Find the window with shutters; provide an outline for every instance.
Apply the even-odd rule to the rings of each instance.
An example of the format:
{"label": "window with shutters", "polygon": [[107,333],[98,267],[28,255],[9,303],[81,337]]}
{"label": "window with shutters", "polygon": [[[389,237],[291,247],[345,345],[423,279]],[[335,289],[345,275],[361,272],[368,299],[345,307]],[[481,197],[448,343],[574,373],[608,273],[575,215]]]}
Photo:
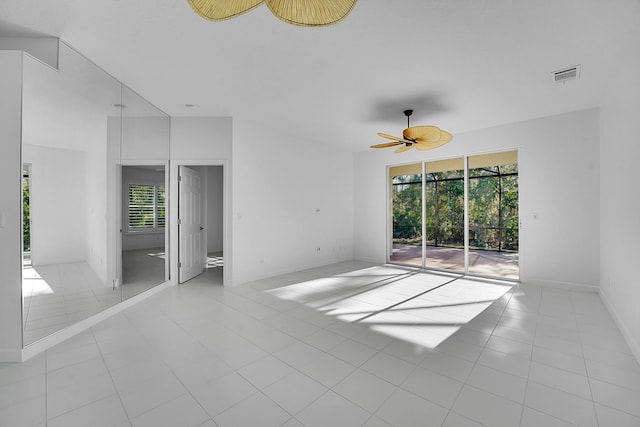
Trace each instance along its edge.
{"label": "window with shutters", "polygon": [[165,189],[164,185],[132,184],[128,184],[127,229],[130,232],[141,232],[146,231],[150,232],[164,230],[166,219],[166,212]]}

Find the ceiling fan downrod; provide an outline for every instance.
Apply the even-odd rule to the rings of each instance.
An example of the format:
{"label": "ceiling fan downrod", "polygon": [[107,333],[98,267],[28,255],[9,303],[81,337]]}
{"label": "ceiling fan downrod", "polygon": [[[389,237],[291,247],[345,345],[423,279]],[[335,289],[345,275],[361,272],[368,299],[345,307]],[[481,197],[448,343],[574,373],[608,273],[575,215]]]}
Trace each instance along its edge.
{"label": "ceiling fan downrod", "polygon": [[[408,109],[403,111],[404,114],[407,118],[407,128],[410,128],[410,116],[412,115],[413,111],[412,109]],[[404,136],[405,139],[411,141],[411,143],[407,142],[404,144],[407,146],[411,146],[414,142],[415,144],[416,140],[408,137]]]}
{"label": "ceiling fan downrod", "polygon": [[412,116],[413,111],[412,109],[408,109],[403,111],[404,114],[407,118],[407,128],[411,127],[410,126],[409,122],[410,118],[411,114]]}

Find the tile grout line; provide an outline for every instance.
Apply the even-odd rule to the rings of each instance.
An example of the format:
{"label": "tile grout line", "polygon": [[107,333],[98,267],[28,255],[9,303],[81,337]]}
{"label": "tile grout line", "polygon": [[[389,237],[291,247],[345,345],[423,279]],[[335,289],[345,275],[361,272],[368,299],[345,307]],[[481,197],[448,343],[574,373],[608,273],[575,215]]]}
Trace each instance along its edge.
{"label": "tile grout line", "polygon": [[[324,396],[331,392],[339,396],[355,406],[363,410],[369,415],[368,420],[375,416],[376,411],[372,412],[349,399],[333,389],[339,384],[347,378],[345,377],[335,385],[331,387],[324,385],[314,378],[310,376],[297,367],[294,366],[281,359],[272,352],[269,354],[293,369],[293,371],[302,375],[326,389],[321,395],[314,399],[294,414],[291,413],[264,393],[262,389],[257,388],[258,392],[281,408],[293,418],[298,421],[297,415],[312,405]],[[368,283],[361,287],[368,287],[373,284],[382,283],[382,284],[373,288],[376,289],[387,285],[401,279],[397,277],[387,278]],[[324,354],[342,361],[341,359],[335,356],[325,349],[317,347],[315,345],[307,343],[302,339],[297,337],[292,336],[297,342],[308,345],[321,352]],[[346,363],[355,368],[347,377],[358,370],[361,370],[363,365],[369,360],[379,353],[383,353],[381,349],[374,349],[377,351],[364,361],[360,366],[356,366],[348,362],[344,361]],[[389,399],[394,392],[398,390],[401,387],[389,382],[385,379],[380,377],[377,375],[364,370],[366,372],[397,388],[379,405],[378,409]],[[370,291],[372,289],[366,289],[348,296],[347,298]],[[399,276],[408,277],[416,273],[406,273]],[[252,382],[243,376],[239,371],[235,372],[250,383]],[[303,303],[297,303],[298,306],[304,307],[307,305]],[[323,326],[318,330],[326,330]],[[242,402],[238,402],[231,407],[235,406]],[[346,298],[341,298],[335,301],[343,300]],[[345,341],[351,338],[344,337]],[[265,293],[265,290],[260,291]],[[295,345],[295,341],[294,343],[290,345]],[[417,365],[414,369],[417,369]]]}
{"label": "tile grout line", "polygon": [[116,385],[112,375],[111,371],[108,366],[104,357],[104,355],[96,337],[95,336],[93,328],[90,328],[91,335],[100,354],[102,360],[108,373],[110,379],[119,401],[124,412],[130,425],[131,425],[131,419],[122,399],[119,391]]}
{"label": "tile grout line", "polygon": [[[172,367],[163,360],[162,361],[167,367],[169,371],[181,385],[185,390],[187,392],[170,400],[162,403],[144,412],[146,413],[165,404],[177,399],[178,398],[187,394],[191,397],[215,425],[219,425],[215,421],[213,416],[204,408],[199,400],[193,394],[191,390],[180,378],[174,371]],[[209,348],[182,325],[174,320],[170,314],[166,312],[160,307],[155,307],[161,314],[189,336],[199,343],[203,348],[207,349]],[[221,359],[222,362],[229,367],[232,371],[246,380],[237,370]],[[224,329],[244,339],[246,339],[228,327],[224,326]],[[243,399],[220,413],[222,413],[250,397],[249,395],[247,398]],[[230,307],[239,313],[244,314],[243,312],[233,307]],[[261,390],[254,386],[259,393]],[[190,306],[189,302],[184,304]],[[201,425],[208,421],[205,422],[198,425]],[[220,377],[226,376],[225,374]],[[285,410],[285,412],[289,412]]]}
{"label": "tile grout line", "polygon": [[[598,415],[598,413],[591,383],[591,379],[589,373],[583,347],[583,339],[579,332],[577,332],[580,344],[580,349],[583,363],[585,370],[586,377],[587,383],[589,387],[589,392],[591,399],[592,404],[596,423],[600,426],[600,421]],[[576,328],[578,324],[576,313],[574,304],[573,291],[570,291],[570,301],[572,310],[574,315],[574,319],[576,322]]]}
{"label": "tile grout line", "polygon": [[[390,384],[395,387],[395,390],[386,397],[374,412],[370,412],[366,409],[364,410],[370,413],[369,420],[374,417],[380,408],[400,389],[417,397],[425,400],[435,405],[444,409],[448,409],[447,416],[443,419],[443,423],[445,422],[451,409],[449,408],[445,408],[439,404],[423,397],[401,387],[401,384],[397,385],[388,381],[380,376],[365,370],[364,371]],[[412,300],[432,291],[440,288],[462,278],[462,276],[456,277],[442,284],[415,295],[392,305],[381,309],[361,318],[348,323],[360,323],[361,321],[376,315],[387,311],[399,305]],[[375,349],[378,351],[368,358],[367,361],[372,359],[377,354],[381,353],[393,357],[397,357],[383,351],[383,349]],[[420,272],[412,272],[404,275],[403,279],[399,278],[390,283],[420,274]],[[420,366],[418,362],[402,382],[406,381]],[[347,398],[352,403],[361,408],[361,406]],[[386,286],[388,284],[386,283],[378,287]],[[406,361],[404,361],[413,365],[413,363]],[[462,391],[462,386],[458,394]],[[356,369],[361,369],[361,367],[357,367]],[[334,390],[334,393],[341,394],[335,391]],[[361,366],[364,365],[365,361]]]}
{"label": "tile grout line", "polygon": [[[532,382],[570,395],[576,397],[586,400],[585,398],[553,386],[548,385],[537,381],[530,380],[531,365],[533,362],[533,351],[536,347],[535,343],[535,339],[538,335],[537,325],[538,327],[538,322],[536,319],[536,329],[534,333],[534,340],[532,346],[532,354],[529,363],[529,368],[526,380],[527,386],[525,390],[525,403],[529,383]],[[551,414],[539,409],[527,406],[523,401],[523,412],[525,407],[544,414],[547,416],[565,423],[573,424],[572,422]],[[540,302],[537,313],[537,320],[540,316],[551,317],[555,317],[540,313],[540,309],[542,306],[542,294],[543,290],[542,288]],[[576,374],[565,369],[539,362],[535,362],[549,367],[573,374]],[[582,343],[580,343],[583,363],[584,361],[584,354],[582,350]],[[563,354],[567,353],[553,349],[550,350]],[[597,416],[595,412],[595,405],[594,407],[594,415],[596,415],[596,423],[598,423]],[[573,313],[573,320],[577,320],[575,317],[575,310]],[[571,308],[574,310],[573,303],[571,300]],[[550,337],[561,340],[563,338],[555,337]],[[541,336],[548,336],[545,334],[541,334]],[[593,399],[592,400],[592,404],[594,404]],[[585,373],[586,371],[586,365],[585,367]]]}
{"label": "tile grout line", "polygon": [[[447,416],[447,419],[451,411],[468,419],[470,418],[465,415],[459,414],[453,410],[453,408],[457,402],[465,386],[469,386],[478,390],[483,391],[497,397],[505,399],[503,397],[496,394],[474,386],[468,383],[469,378],[478,364],[480,358],[485,349],[487,349],[487,344],[492,335],[495,328],[504,314],[505,311],[508,304],[508,301],[502,308],[500,315],[500,317],[494,326],[490,335],[486,342],[483,345],[480,354],[473,363],[473,365],[468,375],[462,383],[462,386],[459,391],[455,398]],[[512,293],[508,300],[510,301],[513,296],[513,288],[506,292]],[[473,418],[472,421],[479,422]],[[524,404],[520,405],[524,407]],[[522,414],[522,408],[521,410],[521,416]]]}
{"label": "tile grout line", "polygon": [[528,369],[527,372],[527,376],[525,380],[525,387],[521,411],[520,421],[520,425],[522,425],[524,415],[524,411],[526,406],[527,396],[529,388],[529,379],[531,370],[531,366],[533,359],[533,354],[535,346],[535,340],[537,333],[537,320],[540,314],[540,307],[542,303],[542,290],[540,293],[540,302],[536,311],[535,330],[533,331],[533,335]]}
{"label": "tile grout line", "polygon": [[[465,277],[463,276],[459,276],[433,288],[427,290],[397,303],[370,314],[350,323],[356,323],[375,315],[389,310],[399,305],[423,295]],[[419,398],[423,399],[435,405],[444,409],[448,409],[448,412],[443,421],[444,423],[452,409],[450,408],[446,408],[439,404],[405,389],[400,385],[390,383],[385,379],[375,374],[365,370],[376,377],[392,385],[396,388],[378,407],[375,412],[370,412],[371,416],[368,418],[371,419],[377,412],[391,397],[394,394],[400,389]],[[373,359],[377,353],[384,353],[389,356],[394,357],[393,355],[385,353],[382,349],[375,349],[378,351],[371,356],[367,360]],[[413,374],[420,366],[420,364],[416,364],[409,375],[405,379],[403,382]],[[403,278],[410,277],[421,273],[419,272],[412,272],[403,276]],[[463,387],[461,387],[454,401],[455,402],[461,392]],[[359,405],[347,398],[347,400],[359,407]],[[501,308],[503,313],[507,305],[506,304]],[[358,293],[358,294],[370,291],[370,289],[368,289]],[[463,386],[466,385],[466,381],[461,382]],[[386,286],[388,284],[386,283],[378,287]],[[477,358],[474,363],[474,367],[477,362]],[[402,279],[395,279],[394,282],[400,280]],[[483,350],[486,345],[486,343],[484,343]],[[386,281],[390,279],[382,279]],[[357,369],[361,369],[361,367],[357,367]],[[333,391],[333,387],[329,390]],[[368,412],[365,408],[361,408]],[[341,394],[334,391],[334,393]],[[412,364],[414,363],[408,362],[408,363]]]}
{"label": "tile grout line", "polygon": [[45,389],[45,409],[44,413],[45,419],[45,427],[49,426],[48,425],[48,393],[49,395],[48,388],[48,358],[49,350],[45,351],[44,364],[45,371],[44,373],[45,379],[44,383]]}
{"label": "tile grout line", "polygon": [[[521,409],[520,420],[520,424],[524,418],[524,414],[525,406],[529,410],[535,411],[539,411],[540,414],[543,414],[551,419],[561,420],[564,421],[564,420],[555,416],[548,414],[547,412],[526,406],[524,403],[527,397],[528,387],[531,384],[545,384],[534,381],[529,378],[533,368],[532,366],[533,360],[532,354],[535,353],[536,348],[541,349],[558,352],[558,349],[553,347],[553,343],[546,343],[550,345],[547,347],[540,347],[535,345],[535,336],[544,337],[553,337],[553,329],[549,329],[548,327],[538,329],[538,326],[546,326],[547,321],[538,323],[537,319],[533,324],[535,327],[533,334],[534,341],[531,346],[531,350],[529,353],[529,360],[527,377],[525,381],[525,391],[523,399],[524,399]],[[585,357],[585,352],[584,348],[585,346],[584,341],[589,341],[587,340],[591,337],[589,336],[582,337],[579,333],[579,341],[581,347],[582,363],[585,368],[585,370],[590,390],[592,403],[594,406],[594,410],[596,418],[596,422],[598,422],[597,416],[599,415],[595,411],[595,406],[596,402],[593,398],[593,393],[591,387],[591,380],[595,380],[598,378],[593,378],[593,379],[589,377],[589,372],[586,368],[587,362],[589,362]],[[172,313],[164,310],[165,304],[154,304],[154,308],[160,312],[166,317],[171,319],[173,323],[175,323],[182,329],[186,331],[185,327],[190,330],[190,327],[188,323],[184,323],[184,328],[181,323],[177,323],[176,319],[181,319],[177,316],[174,320]],[[370,412],[363,408],[361,408],[370,414],[368,419],[371,420],[375,416],[376,412],[381,406],[385,404],[393,394],[398,392],[398,389],[401,389],[407,392],[422,398],[430,402],[435,404],[436,403],[405,389],[400,386],[393,384],[395,388],[392,392],[374,412]],[[48,383],[48,375],[49,373],[47,369],[48,365],[48,359],[49,358],[45,357],[45,382],[45,425],[51,424],[47,420],[48,410],[48,402],[49,394],[46,392]],[[492,336],[499,337],[499,335],[494,335],[496,327],[502,319],[506,319],[507,310],[509,302],[508,301],[506,305],[495,306],[502,308],[498,323],[494,324],[492,332],[489,335],[490,338]],[[550,308],[556,308],[554,304],[548,305],[543,305],[540,301],[536,312],[539,316],[543,311],[548,313]],[[296,342],[304,343],[311,346],[324,353],[331,355],[330,350],[325,350],[321,347],[317,347],[313,344],[307,343],[303,340],[304,338],[293,337]],[[557,339],[559,347],[565,350],[565,346],[563,346],[561,341],[569,341],[573,342],[573,337],[566,335],[559,335]],[[391,353],[386,353],[384,350],[385,346],[381,349],[376,347],[374,354],[367,359],[368,360],[380,353],[384,353],[390,356],[397,357],[401,360],[408,360],[404,357],[395,356],[395,355]],[[572,300],[568,304],[574,311],[573,316],[573,320],[576,321],[577,319],[577,315],[575,311],[575,306],[581,302]],[[554,366],[549,363],[539,362],[535,362],[557,369],[570,373],[576,373],[569,370]],[[335,385],[332,387],[327,387],[328,390],[330,390],[344,398],[347,401],[352,403],[356,406],[361,407],[342,395],[333,389],[337,386]],[[247,307],[236,308],[234,307],[229,307],[244,315],[247,315]],[[238,334],[235,330],[225,327],[226,329],[243,338],[251,341],[250,337]],[[450,408],[443,422],[446,422],[447,417],[453,412],[458,415],[467,418],[466,416],[462,415],[454,411]],[[483,389],[473,386],[467,383],[469,380],[470,374],[466,379],[462,381],[463,385],[469,385],[469,387],[473,387],[484,391]],[[413,367],[412,372],[409,376],[416,372],[418,367],[427,369],[419,363]],[[479,363],[479,356],[475,361],[472,366],[472,371],[476,366],[483,365]],[[513,293],[509,295],[509,301],[512,302],[518,302],[514,298]],[[559,390],[571,395],[576,396],[576,395],[572,393],[566,392],[562,389],[555,387],[551,387],[554,389]],[[488,343],[486,340],[482,346],[482,349],[488,349]],[[310,376],[308,375],[293,366],[293,369],[298,371],[304,375],[308,377]],[[453,403],[451,406],[455,405],[455,401],[460,397],[460,390]],[[503,338],[507,340],[512,340],[515,342],[521,342],[517,339],[507,338]],[[99,345],[98,347],[103,361],[104,363],[104,356],[101,350]],[[327,326],[314,325],[319,327],[321,330],[327,328]],[[225,411],[235,406],[241,402],[237,402],[229,408],[225,409]],[[350,339],[350,337],[345,335],[339,334],[346,339]],[[361,369],[361,365],[359,366],[352,365],[357,369]],[[551,315],[547,313],[544,317],[553,315],[554,311],[552,311]],[[261,389],[256,387],[258,391],[264,395]],[[380,378],[384,381],[389,382],[374,374],[371,374],[379,378]],[[289,419],[298,419],[290,414],[291,418]],[[97,341],[97,336],[94,334],[93,338]],[[563,351],[559,351],[559,353],[564,354],[568,354]],[[241,375],[235,368],[234,371],[239,375]],[[490,394],[500,397],[494,393],[487,392]],[[260,303],[262,302],[256,299],[254,302]],[[328,393],[324,392],[320,397],[324,396]],[[571,332],[572,327],[567,331],[567,333]],[[267,351],[268,354],[273,354],[273,352]],[[310,377],[311,380],[318,382],[318,381]],[[616,385],[614,383],[610,383],[609,381],[605,381],[605,382]],[[606,363],[602,362],[606,365],[610,365],[610,363]],[[116,388],[116,392],[120,398],[120,396]],[[301,306],[302,302],[297,304]],[[365,345],[364,342],[358,342]],[[577,361],[579,367],[580,365],[579,361]],[[214,298],[213,300],[220,302]],[[185,387],[188,392],[190,390]],[[253,300],[252,297],[248,299]],[[444,376],[449,377],[448,374]],[[290,413],[289,412],[285,410],[286,413]],[[241,401],[247,400],[246,398]],[[110,370],[108,374],[111,374]],[[111,378],[113,383],[113,376],[112,378]],[[597,381],[603,381],[602,379]],[[629,412],[623,411],[621,411],[627,413]],[[337,383],[340,384],[341,381]],[[387,309],[383,309],[383,311]],[[337,358],[341,360],[343,359]],[[413,366],[413,362],[411,362]],[[371,372],[365,371],[369,373]],[[269,398],[268,396],[265,397]],[[121,402],[122,405],[122,399]]]}

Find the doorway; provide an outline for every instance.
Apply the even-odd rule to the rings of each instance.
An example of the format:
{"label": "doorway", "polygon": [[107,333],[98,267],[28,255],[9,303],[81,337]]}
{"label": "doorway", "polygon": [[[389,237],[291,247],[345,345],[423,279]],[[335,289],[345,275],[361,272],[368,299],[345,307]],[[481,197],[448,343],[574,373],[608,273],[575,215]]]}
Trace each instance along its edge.
{"label": "doorway", "polygon": [[23,218],[23,267],[31,266],[31,209],[30,193],[31,181],[31,164],[23,163],[22,186]]}
{"label": "doorway", "polygon": [[178,283],[197,281],[205,283],[222,283],[224,267],[224,165],[178,165]]}
{"label": "doorway", "polygon": [[519,276],[518,164],[516,151],[509,151],[389,167],[390,205],[390,241],[389,262],[411,266],[480,276],[517,280]]}
{"label": "doorway", "polygon": [[166,186],[167,182],[166,165],[161,164],[121,165],[120,170],[120,229],[118,245],[118,266],[122,298],[126,299],[159,285],[167,280],[167,197]]}

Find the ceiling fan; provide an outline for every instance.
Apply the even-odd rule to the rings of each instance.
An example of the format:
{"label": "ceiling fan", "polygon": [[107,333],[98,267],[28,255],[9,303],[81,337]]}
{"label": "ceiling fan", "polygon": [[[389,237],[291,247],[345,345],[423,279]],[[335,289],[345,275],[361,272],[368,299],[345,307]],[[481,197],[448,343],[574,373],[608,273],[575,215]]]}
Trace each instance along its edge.
{"label": "ceiling fan", "polygon": [[404,110],[404,114],[407,118],[407,128],[403,130],[403,137],[397,137],[383,133],[378,133],[379,136],[394,141],[373,145],[370,148],[385,148],[399,146],[395,151],[397,153],[406,151],[414,147],[420,150],[428,150],[436,148],[445,144],[452,140],[452,134],[435,126],[418,126],[410,127],[409,119],[413,112],[412,109]]}

